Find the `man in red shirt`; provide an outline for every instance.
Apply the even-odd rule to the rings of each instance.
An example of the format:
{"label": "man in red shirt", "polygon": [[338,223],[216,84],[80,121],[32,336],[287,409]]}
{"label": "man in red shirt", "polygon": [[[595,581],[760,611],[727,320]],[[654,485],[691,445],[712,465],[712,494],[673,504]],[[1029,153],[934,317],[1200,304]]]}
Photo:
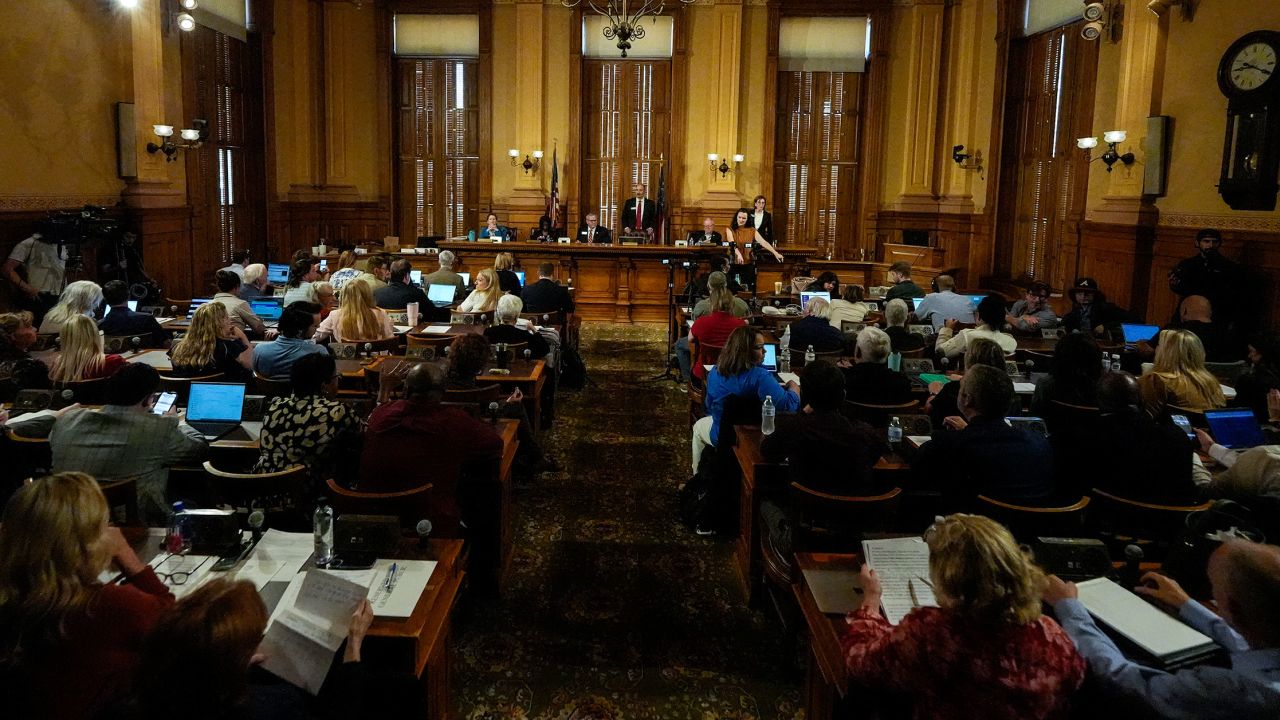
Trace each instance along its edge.
{"label": "man in red shirt", "polygon": [[464,523],[459,496],[463,479],[481,479],[495,477],[504,446],[494,428],[458,408],[441,406],[445,391],[445,371],[432,363],[423,363],[412,367],[405,379],[405,399],[382,404],[371,414],[365,436],[358,489],[367,492],[391,492],[410,489],[432,483],[430,518],[436,531],[443,536],[457,536]]}

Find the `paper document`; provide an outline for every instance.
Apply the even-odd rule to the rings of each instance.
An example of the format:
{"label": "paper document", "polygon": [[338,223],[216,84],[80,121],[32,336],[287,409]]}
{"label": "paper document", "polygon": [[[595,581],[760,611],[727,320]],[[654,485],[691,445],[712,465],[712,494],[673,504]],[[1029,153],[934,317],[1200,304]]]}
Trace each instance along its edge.
{"label": "paper document", "polygon": [[266,558],[252,553],[233,574],[233,580],[247,580],[253,583],[256,589],[261,592],[266,584],[271,581],[283,569],[285,561]]}
{"label": "paper document", "polygon": [[1214,646],[1211,639],[1153,606],[1134,593],[1107,578],[1097,578],[1077,584],[1080,602],[1100,621],[1158,658],[1164,658],[1189,651]]}
{"label": "paper document", "polygon": [[794,381],[798,386],[800,383],[800,378],[797,374],[789,372],[777,372],[778,377],[783,384]]}
{"label": "paper document", "polygon": [[314,552],[314,539],[312,533],[291,533],[270,529],[265,532],[252,553],[251,558],[257,558],[262,562],[279,561],[283,564],[272,579],[287,581],[307,564]]}
{"label": "paper document", "polygon": [[930,583],[928,546],[921,537],[907,537],[876,540],[865,540],[862,544],[864,559],[876,572],[882,584],[882,606],[886,619],[895,626],[916,607],[938,606]]}
{"label": "paper document", "polygon": [[148,365],[155,368],[171,368],[172,362],[166,352],[157,350],[155,351],[143,352],[126,358],[128,363],[140,363]]}
{"label": "paper document", "polygon": [[[403,618],[411,616],[437,565],[436,561],[393,560],[378,560],[374,568],[374,577],[369,587],[369,596],[375,615],[379,617],[399,617]],[[384,583],[393,564],[397,567],[389,592]]]}
{"label": "paper document", "polygon": [[806,583],[812,592],[819,611],[825,614],[846,614],[855,610],[861,605],[861,596],[855,592],[855,588],[860,586],[860,577],[858,571],[853,569],[834,570],[814,569],[806,569],[802,571]]}
{"label": "paper document", "polygon": [[312,570],[294,577],[272,616],[259,651],[266,656],[263,668],[314,695],[318,693],[333,661],[335,652],[346,637],[352,613],[368,591],[365,587],[339,575],[322,570]]}
{"label": "paper document", "polygon": [[209,579],[213,566],[217,561],[217,557],[206,555],[177,555],[162,553],[154,558],[150,563],[159,578],[179,600],[196,589]]}
{"label": "paper document", "polygon": [[1026,382],[1014,382],[1013,385],[1016,393],[1021,394],[1034,394],[1036,387],[1035,383]]}
{"label": "paper document", "polygon": [[448,333],[450,329],[451,325],[429,325],[422,328],[420,332],[427,334],[443,335]]}
{"label": "paper document", "polygon": [[406,333],[414,327],[411,325],[405,325],[397,324],[393,326],[397,334]]}
{"label": "paper document", "polygon": [[931,436],[927,435],[907,435],[907,440],[917,448],[922,446],[931,441]]}
{"label": "paper document", "polygon": [[56,411],[48,409],[44,409],[38,411],[26,413],[12,418],[8,421],[8,425],[12,426],[16,425],[45,416],[53,416]]}

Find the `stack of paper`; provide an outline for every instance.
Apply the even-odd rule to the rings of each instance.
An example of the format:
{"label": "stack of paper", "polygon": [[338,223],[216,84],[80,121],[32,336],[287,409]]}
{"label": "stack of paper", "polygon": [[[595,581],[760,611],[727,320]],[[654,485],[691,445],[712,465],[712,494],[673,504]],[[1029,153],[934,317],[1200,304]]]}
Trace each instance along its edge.
{"label": "stack of paper", "polygon": [[336,574],[321,570],[312,570],[294,577],[272,617],[259,650],[265,657],[262,667],[283,679],[313,694],[318,694],[334,658],[334,654],[346,636],[352,614],[358,604],[367,594],[366,587]]}
{"label": "stack of paper", "polygon": [[[287,582],[307,564],[314,552],[314,539],[311,533],[290,533],[272,529],[266,531],[257,544],[249,559],[258,563],[257,568],[264,569],[272,563],[279,563],[279,567],[268,580],[273,579]],[[244,579],[256,579],[251,576]]]}
{"label": "stack of paper", "polygon": [[863,541],[862,546],[864,559],[876,572],[882,586],[882,607],[886,618],[892,624],[897,624],[916,607],[938,606],[929,579],[929,550],[927,544],[920,537],[907,537]]}
{"label": "stack of paper", "polygon": [[217,561],[217,557],[208,555],[178,555],[162,553],[152,559],[150,563],[160,579],[179,600],[192,592],[210,579],[213,566]]}

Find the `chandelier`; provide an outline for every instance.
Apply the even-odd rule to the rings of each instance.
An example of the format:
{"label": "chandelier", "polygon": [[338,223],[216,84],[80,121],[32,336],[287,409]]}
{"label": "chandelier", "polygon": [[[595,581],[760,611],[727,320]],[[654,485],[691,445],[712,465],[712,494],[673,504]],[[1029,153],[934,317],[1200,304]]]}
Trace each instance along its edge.
{"label": "chandelier", "polygon": [[[594,12],[607,18],[610,26],[604,28],[603,35],[608,40],[615,40],[623,58],[627,57],[627,51],[632,47],[631,40],[641,40],[646,34],[640,22],[646,15],[655,18],[663,12],[666,0],[636,0],[632,2],[628,0],[586,0],[587,6]],[[562,5],[569,8],[577,7],[583,0],[562,0]],[[697,0],[676,0],[681,6],[691,4]]]}

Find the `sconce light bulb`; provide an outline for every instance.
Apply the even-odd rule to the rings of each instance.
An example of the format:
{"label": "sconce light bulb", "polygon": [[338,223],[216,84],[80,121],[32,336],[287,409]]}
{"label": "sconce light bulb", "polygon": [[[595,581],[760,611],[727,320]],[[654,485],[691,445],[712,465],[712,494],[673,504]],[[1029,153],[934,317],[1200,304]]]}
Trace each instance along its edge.
{"label": "sconce light bulb", "polygon": [[735,154],[733,157],[733,161],[736,163],[740,163],[744,161],[744,154]]}
{"label": "sconce light bulb", "polygon": [[188,128],[180,130],[182,139],[190,142],[194,142],[200,140],[200,130]]}
{"label": "sconce light bulb", "polygon": [[1089,150],[1094,148],[1098,145],[1098,141],[1096,137],[1086,137],[1077,139],[1077,145],[1079,149]]}
{"label": "sconce light bulb", "polygon": [[508,157],[515,158],[519,156],[519,152],[518,149],[512,148],[508,150]]}
{"label": "sconce light bulb", "polygon": [[155,124],[153,127],[153,131],[158,137],[167,138],[172,136],[173,132],[173,126],[159,124]]}
{"label": "sconce light bulb", "polygon": [[187,10],[193,10],[197,8],[198,4],[197,0],[180,0],[180,3],[183,8]]}
{"label": "sconce light bulb", "polygon": [[1119,143],[1124,142],[1127,138],[1127,132],[1124,130],[1114,130],[1104,133],[1104,140],[1108,143]]}
{"label": "sconce light bulb", "polygon": [[176,16],[177,25],[181,31],[188,32],[194,30],[196,24],[193,16],[188,13],[181,13]]}
{"label": "sconce light bulb", "polygon": [[533,157],[536,159],[541,159],[545,156],[544,155],[543,151],[539,150],[535,150],[533,153]]}
{"label": "sconce light bulb", "polygon": [[118,4],[123,8],[128,9],[136,9],[139,4],[139,0],[118,0]]}
{"label": "sconce light bulb", "polygon": [[719,159],[719,155],[716,153],[708,153],[707,158],[710,162],[714,162]]}

